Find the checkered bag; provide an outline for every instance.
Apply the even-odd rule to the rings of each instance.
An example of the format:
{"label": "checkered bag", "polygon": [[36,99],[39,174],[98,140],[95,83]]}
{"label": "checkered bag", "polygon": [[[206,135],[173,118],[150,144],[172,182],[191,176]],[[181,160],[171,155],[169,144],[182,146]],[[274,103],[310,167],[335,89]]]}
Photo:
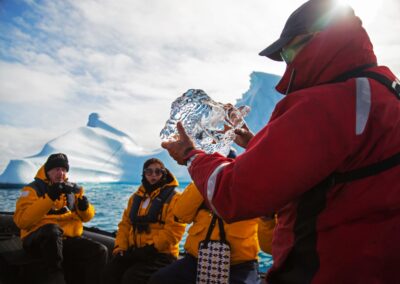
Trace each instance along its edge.
{"label": "checkered bag", "polygon": [[[230,247],[226,240],[225,233],[222,220],[214,214],[209,227],[206,237],[206,239],[199,244],[197,270],[196,284],[229,284],[230,260]],[[215,226],[217,219],[220,232],[220,240],[210,240],[211,234]]]}

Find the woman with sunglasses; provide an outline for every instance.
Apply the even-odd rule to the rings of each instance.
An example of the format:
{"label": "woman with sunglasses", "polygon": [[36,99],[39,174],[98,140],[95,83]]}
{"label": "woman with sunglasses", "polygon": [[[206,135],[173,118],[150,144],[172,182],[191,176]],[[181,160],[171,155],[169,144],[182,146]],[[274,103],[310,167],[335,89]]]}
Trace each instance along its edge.
{"label": "woman with sunglasses", "polygon": [[180,184],[159,159],[151,158],[144,163],[142,177],[142,183],[137,190],[130,198],[118,227],[113,254],[113,258],[106,268],[103,277],[104,283],[146,283],[149,277],[160,268],[165,266],[176,260],[179,253],[179,242],[183,235],[185,229],[185,225],[174,221],[172,210],[177,199],[177,194],[174,188]]}

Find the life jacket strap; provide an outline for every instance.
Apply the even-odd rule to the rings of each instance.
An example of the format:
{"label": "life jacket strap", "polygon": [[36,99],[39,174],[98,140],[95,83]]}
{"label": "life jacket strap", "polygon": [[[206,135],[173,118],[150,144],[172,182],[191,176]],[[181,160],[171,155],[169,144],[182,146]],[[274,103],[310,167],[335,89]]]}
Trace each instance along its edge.
{"label": "life jacket strap", "polygon": [[155,197],[151,203],[150,207],[147,214],[142,216],[138,216],[139,210],[140,210],[140,206],[143,200],[143,197],[135,194],[129,216],[132,224],[135,227],[142,224],[157,223],[164,223],[162,220],[162,210],[164,204],[168,204],[176,192],[174,187],[167,187],[162,189],[159,194]]}

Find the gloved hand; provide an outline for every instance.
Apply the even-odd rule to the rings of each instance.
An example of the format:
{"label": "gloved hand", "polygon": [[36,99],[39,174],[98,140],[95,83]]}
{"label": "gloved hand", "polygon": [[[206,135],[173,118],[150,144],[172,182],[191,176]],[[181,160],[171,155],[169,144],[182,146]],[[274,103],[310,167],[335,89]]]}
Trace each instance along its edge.
{"label": "gloved hand", "polygon": [[55,183],[47,187],[47,195],[54,201],[58,199],[59,199],[60,195],[63,193],[64,189],[64,185],[61,183]]}
{"label": "gloved hand", "polygon": [[138,260],[144,260],[155,255],[158,252],[154,245],[146,245],[146,246],[132,250],[130,253],[130,257],[133,259]]}
{"label": "gloved hand", "polygon": [[78,188],[79,188],[76,184],[68,182],[64,182],[66,183],[63,183],[63,193],[68,194],[72,193],[76,193]]}
{"label": "gloved hand", "polygon": [[82,197],[77,199],[77,206],[80,211],[86,211],[89,206],[89,202],[86,196],[82,196]]}
{"label": "gloved hand", "polygon": [[119,250],[121,251],[113,252],[112,256],[111,260],[112,258],[112,262],[113,261],[119,262],[124,260],[125,259],[124,256],[126,252],[127,251]]}

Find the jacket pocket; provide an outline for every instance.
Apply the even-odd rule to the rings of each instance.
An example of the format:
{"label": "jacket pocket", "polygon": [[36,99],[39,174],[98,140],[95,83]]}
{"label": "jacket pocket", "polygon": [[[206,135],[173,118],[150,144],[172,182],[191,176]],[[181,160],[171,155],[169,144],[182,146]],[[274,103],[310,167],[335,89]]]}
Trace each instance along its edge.
{"label": "jacket pocket", "polygon": [[184,247],[187,252],[188,253],[194,257],[198,258],[198,247],[200,242],[205,239],[206,233],[206,227],[201,224],[196,224],[191,226],[188,230],[188,234]]}
{"label": "jacket pocket", "polygon": [[257,229],[256,222],[251,222],[247,221],[241,224],[234,223],[225,227],[227,240],[229,242],[231,249],[231,263],[235,264],[250,260],[256,260],[259,249],[257,234]]}
{"label": "jacket pocket", "polygon": [[238,223],[234,223],[224,227],[228,238],[230,237],[242,239],[252,238],[257,235],[257,229],[256,222],[252,222],[246,221],[241,224]]}

